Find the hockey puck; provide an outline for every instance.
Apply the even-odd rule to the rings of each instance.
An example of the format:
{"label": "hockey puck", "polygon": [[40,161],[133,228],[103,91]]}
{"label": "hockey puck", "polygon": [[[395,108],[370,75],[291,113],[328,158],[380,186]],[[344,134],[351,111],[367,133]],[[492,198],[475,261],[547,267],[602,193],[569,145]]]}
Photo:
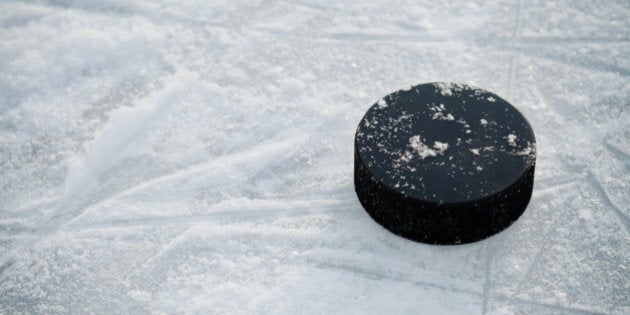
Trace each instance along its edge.
{"label": "hockey puck", "polygon": [[393,233],[412,240],[432,244],[458,244],[478,241],[501,231],[517,220],[527,207],[533,188],[536,151],[535,136],[531,127],[523,115],[509,103],[493,93],[466,85],[440,82],[423,84],[403,89],[386,96],[371,107],[360,122],[355,136],[354,163],[354,187],[362,206],[374,220]]}

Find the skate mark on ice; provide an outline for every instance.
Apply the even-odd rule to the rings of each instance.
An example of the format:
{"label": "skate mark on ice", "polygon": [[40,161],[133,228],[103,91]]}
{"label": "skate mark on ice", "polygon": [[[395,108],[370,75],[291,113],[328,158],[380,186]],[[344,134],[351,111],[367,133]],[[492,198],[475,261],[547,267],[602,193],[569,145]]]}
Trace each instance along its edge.
{"label": "skate mark on ice", "polygon": [[630,167],[630,154],[624,152],[619,149],[611,144],[605,141],[604,145],[607,150],[620,161],[622,162],[627,169]]}
{"label": "skate mark on ice", "polygon": [[608,73],[616,75],[626,76],[630,75],[630,70],[610,65],[593,63],[576,63],[560,55],[552,55],[537,53],[534,54],[530,53],[529,56],[540,59],[547,60],[553,63],[574,69],[583,69],[591,73],[597,72],[598,73]]}
{"label": "skate mark on ice", "polygon": [[340,203],[321,202],[321,200],[312,200],[291,205],[291,204],[278,207],[262,207],[262,209],[239,211],[234,211],[242,207],[236,206],[232,209],[225,210],[225,208],[220,212],[174,216],[168,217],[151,217],[134,219],[112,220],[68,227],[66,231],[77,231],[105,229],[109,228],[118,227],[169,225],[173,225],[192,222],[227,222],[225,223],[263,218],[273,218],[292,217],[312,214],[325,213],[333,213],[343,211],[343,208],[359,206],[357,202],[338,202]]}
{"label": "skate mark on ice", "polygon": [[3,274],[3,273],[11,267],[13,266],[14,262],[15,262],[13,258],[10,258],[0,265],[0,278]]}
{"label": "skate mark on ice", "polygon": [[122,153],[139,134],[146,131],[144,127],[151,122],[152,118],[156,117],[166,105],[172,103],[174,97],[187,91],[189,86],[185,83],[192,80],[193,76],[187,72],[172,75],[166,79],[167,83],[165,88],[151,95],[135,107],[127,108],[121,108],[111,115],[108,123],[95,137],[90,150],[84,159],[83,167],[78,170],[70,171],[65,182],[66,193],[60,199],[56,206],[52,209],[50,214],[46,215],[35,229],[33,235],[27,237],[17,244],[9,251],[0,256],[0,264],[6,263],[9,259],[28,245],[32,246],[40,240],[54,233],[63,225],[82,213],[84,209],[81,200],[87,196],[96,179],[122,158]]}
{"label": "skate mark on ice", "polygon": [[397,34],[357,33],[331,33],[323,37],[331,40],[350,41],[383,41],[390,42],[425,43],[442,43],[448,41],[448,39],[437,37],[432,37],[425,34]]}
{"label": "skate mark on ice", "polygon": [[[582,44],[580,43],[592,44],[625,43],[630,42],[630,38],[622,37],[590,37],[586,36],[582,37],[560,36],[520,36],[517,41],[523,45],[538,45],[561,44]],[[479,39],[486,43],[496,46],[511,46],[511,44],[505,44],[514,38],[512,37],[480,37]]]}
{"label": "skate mark on ice", "polygon": [[590,315],[605,315],[605,312],[601,312],[584,309],[572,306],[567,306],[556,304],[534,301],[527,300],[522,298],[505,296],[504,294],[499,293],[497,296],[493,297],[494,300],[501,301],[513,302],[529,306],[536,307],[544,308],[549,310],[558,311],[562,314],[569,312],[577,314]]}
{"label": "skate mark on ice", "polygon": [[483,315],[487,314],[488,305],[490,297],[490,292],[492,284],[491,280],[492,272],[492,264],[494,255],[494,251],[490,251],[490,244],[491,243],[487,242],[485,247],[487,256],[486,258],[484,272],[484,279],[482,297],[482,313]]}
{"label": "skate mark on ice", "polygon": [[[559,219],[563,216],[557,215],[551,219],[550,226],[541,239],[542,245],[536,249],[536,251],[533,257],[516,285],[517,291],[521,290],[524,284],[531,276],[538,264],[548,246],[554,243],[555,236],[554,232],[556,231]],[[575,189],[568,190],[568,194],[564,194],[567,199],[572,197],[569,195],[577,192],[577,184],[570,184],[559,186],[554,186],[554,188],[547,191],[560,190],[574,187]],[[554,214],[558,213],[552,209],[548,208],[547,212]],[[559,192],[558,195],[564,195]]]}
{"label": "skate mark on ice", "polygon": [[127,281],[133,276],[140,272],[140,271],[150,267],[154,262],[167,253],[171,251],[179,245],[179,244],[184,242],[190,233],[194,231],[199,225],[200,224],[193,225],[186,228],[172,239],[156,253],[150,257],[143,263],[139,266],[130,270],[124,277]]}
{"label": "skate mark on ice", "polygon": [[[188,239],[190,235],[195,236],[193,232],[198,229],[203,228],[206,223],[225,223],[230,224],[239,222],[234,220],[228,213],[218,213],[216,217],[209,220],[203,220],[191,218],[192,225],[186,226],[183,231],[179,233],[174,237],[163,247],[156,253],[147,259],[144,263],[128,272],[125,277],[127,279],[138,275],[144,270],[149,269],[153,266],[155,262],[168,253],[177,249],[179,245],[184,244]],[[322,207],[315,205],[307,207],[303,207],[296,210],[281,210],[257,211],[260,216],[254,217],[278,219],[298,217],[298,216],[314,214],[333,214],[343,211],[342,207],[349,206],[357,206],[357,204],[352,204],[338,203],[340,204],[329,205]],[[245,230],[238,233],[253,234],[258,234],[249,230]],[[223,214],[227,214],[228,220],[221,221]],[[248,219],[255,218],[250,216]],[[307,202],[312,204],[312,201]],[[185,223],[187,221],[180,221]]]}
{"label": "skate mark on ice", "polygon": [[564,182],[554,183],[550,185],[544,187],[538,188],[534,191],[536,198],[540,198],[540,197],[549,195],[550,194],[556,194],[559,192],[558,191],[577,186],[577,182],[575,181],[566,181],[568,182]]}
{"label": "skate mark on ice", "polygon": [[515,10],[516,22],[514,28],[510,46],[511,48],[510,68],[509,79],[509,87],[508,92],[509,98],[514,99],[514,86],[516,83],[517,72],[518,62],[518,46],[519,42],[518,39],[520,35],[521,31],[522,17],[521,10],[521,1],[517,0],[515,6]]}
{"label": "skate mark on ice", "polygon": [[462,293],[477,297],[482,296],[477,292],[461,289],[454,287],[450,287],[433,283],[410,280],[402,275],[389,274],[376,270],[372,270],[365,268],[361,268],[358,266],[328,262],[311,262],[309,265],[315,268],[325,270],[346,273],[373,280],[388,280],[410,284],[414,286],[432,289],[437,289],[448,292]]}
{"label": "skate mark on ice", "polygon": [[220,156],[213,160],[192,165],[165,175],[160,176],[144,181],[97,202],[87,207],[82,214],[77,216],[67,223],[73,223],[81,217],[96,208],[110,202],[139,193],[161,184],[170,183],[185,180],[203,173],[207,176],[211,174],[217,176],[216,171],[240,165],[249,165],[248,167],[253,168],[250,172],[255,172],[267,165],[262,163],[257,163],[261,158],[266,161],[270,161],[282,158],[282,156],[288,155],[295,151],[295,147],[305,141],[304,137],[298,136],[292,138],[273,141],[268,141],[260,144],[247,150],[235,152]]}
{"label": "skate mark on ice", "polygon": [[609,208],[610,212],[612,212],[619,222],[622,228],[627,232],[629,231],[630,223],[628,218],[620,208],[620,207],[611,201],[610,197],[605,189],[601,184],[595,175],[589,169],[588,173],[589,181],[591,185],[604,204]]}

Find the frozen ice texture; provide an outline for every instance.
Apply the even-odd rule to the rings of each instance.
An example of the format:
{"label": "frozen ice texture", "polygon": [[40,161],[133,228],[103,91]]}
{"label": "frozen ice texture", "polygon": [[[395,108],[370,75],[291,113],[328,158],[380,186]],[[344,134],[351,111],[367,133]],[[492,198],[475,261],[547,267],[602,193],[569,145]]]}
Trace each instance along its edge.
{"label": "frozen ice texture", "polygon": [[[66,1],[0,2],[0,313],[267,313],[586,314],[630,314],[630,183],[630,55],[630,7],[627,1],[421,1],[340,2],[336,1]],[[353,138],[357,124],[369,106],[400,87],[435,81],[461,82],[485,88],[507,99],[526,115],[537,135],[536,180],[531,205],[515,225],[488,240],[466,246],[442,247],[419,244],[394,236],[372,221],[358,203],[352,184]]]}

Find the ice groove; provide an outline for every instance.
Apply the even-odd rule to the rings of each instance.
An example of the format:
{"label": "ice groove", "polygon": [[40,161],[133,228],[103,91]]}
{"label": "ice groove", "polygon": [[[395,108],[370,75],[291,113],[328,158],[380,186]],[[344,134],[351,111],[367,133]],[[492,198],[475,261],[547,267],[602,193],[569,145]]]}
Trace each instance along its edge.
{"label": "ice groove", "polygon": [[453,292],[466,294],[479,297],[479,293],[474,292],[427,282],[415,281],[411,281],[402,277],[394,275],[390,275],[374,270],[365,269],[355,266],[336,263],[328,262],[322,262],[312,265],[316,268],[330,270],[334,270],[341,272],[348,273],[375,280],[388,280],[402,282],[412,284],[412,285],[427,288],[433,288],[448,292]]}
{"label": "ice groove", "polygon": [[527,300],[522,298],[508,297],[502,295],[498,295],[495,299],[502,301],[508,301],[517,303],[536,307],[540,307],[555,311],[560,311],[564,313],[568,311],[576,314],[591,315],[603,315],[607,313],[603,312],[599,312],[585,309],[577,307],[566,306]]}
{"label": "ice groove", "polygon": [[353,202],[329,204],[313,201],[312,205],[299,207],[295,209],[284,209],[287,207],[281,207],[281,209],[268,208],[255,210],[241,211],[232,210],[221,212],[201,214],[195,214],[170,217],[152,217],[133,219],[110,220],[105,222],[89,223],[68,227],[66,231],[77,231],[112,228],[117,227],[146,226],[157,225],[161,226],[195,222],[229,222],[266,218],[290,217],[321,213],[332,213],[342,211],[340,208],[349,207],[356,207],[358,204]]}
{"label": "ice groove", "polygon": [[628,233],[630,226],[630,221],[628,218],[619,207],[619,206],[612,202],[608,194],[597,178],[590,170],[589,175],[590,181],[589,181],[599,196],[601,200],[605,203],[620,223],[623,229]]}

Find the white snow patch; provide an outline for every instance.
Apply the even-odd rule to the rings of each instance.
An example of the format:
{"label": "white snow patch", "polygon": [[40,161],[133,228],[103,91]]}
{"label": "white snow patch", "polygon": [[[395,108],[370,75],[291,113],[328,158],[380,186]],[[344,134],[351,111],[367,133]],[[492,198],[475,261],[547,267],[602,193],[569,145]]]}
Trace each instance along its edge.
{"label": "white snow patch", "polygon": [[451,121],[455,120],[455,118],[452,114],[448,113],[445,114],[444,112],[446,109],[443,103],[438,105],[435,105],[431,107],[430,106],[430,110],[435,112],[432,117],[433,120],[444,120]]}
{"label": "white snow patch", "polygon": [[408,162],[412,160],[414,156],[413,155],[413,154],[408,151],[404,151],[406,152],[401,156],[400,160],[404,162]]}
{"label": "white snow patch", "polygon": [[380,108],[384,108],[388,106],[387,102],[383,99],[382,99],[378,101],[377,104]]}
{"label": "white snow patch", "polygon": [[127,149],[131,141],[142,131],[145,126],[155,119],[163,107],[173,104],[177,99],[186,94],[198,79],[198,74],[183,70],[164,80],[169,84],[165,88],[133,107],[123,107],[116,110],[111,114],[108,122],[102,130],[97,134],[92,143],[85,158],[81,159],[74,157],[70,158],[69,171],[65,181],[66,191],[66,197],[70,197],[79,191],[115,164],[127,156]]}
{"label": "white snow patch", "polygon": [[480,154],[480,150],[477,148],[472,148],[474,149],[469,149],[472,154],[476,156],[478,156]]}
{"label": "white snow patch", "polygon": [[480,124],[484,126],[486,126],[488,123],[489,122],[485,119],[480,119]]}
{"label": "white snow patch", "polygon": [[423,159],[430,157],[434,157],[438,155],[442,155],[448,148],[448,143],[441,142],[436,140],[433,145],[433,149],[429,147],[421,141],[419,134],[415,136],[412,136],[409,140],[410,147],[414,149],[419,156]]}
{"label": "white snow patch", "polygon": [[438,149],[438,153],[442,154],[443,152],[447,150],[449,146],[448,143],[437,141],[435,141],[433,146],[437,151]]}
{"label": "white snow patch", "polygon": [[451,96],[453,93],[452,88],[452,84],[445,82],[439,82],[434,84],[439,90],[442,95],[447,96]]}
{"label": "white snow patch", "polygon": [[411,148],[415,150],[419,156],[423,159],[427,158],[425,157],[436,156],[437,152],[427,146],[420,140],[420,135],[415,135],[417,136],[412,136],[409,140],[409,144]]}
{"label": "white snow patch", "polygon": [[513,134],[509,134],[506,138],[509,145],[513,147],[516,147],[516,142],[517,136]]}
{"label": "white snow patch", "polygon": [[536,145],[529,142],[528,141],[527,147],[519,151],[512,153],[513,154],[519,156],[525,156],[529,163],[533,163],[535,161],[536,153]]}
{"label": "white snow patch", "polygon": [[459,92],[464,90],[465,89],[470,89],[470,87],[464,84],[445,82],[436,82],[438,83],[434,83],[434,85],[443,96],[450,96],[455,92]]}
{"label": "white snow patch", "polygon": [[439,119],[440,120],[444,120],[451,121],[455,120],[454,116],[453,115],[449,113],[445,115],[441,112],[437,112],[433,114],[432,119],[435,120]]}

